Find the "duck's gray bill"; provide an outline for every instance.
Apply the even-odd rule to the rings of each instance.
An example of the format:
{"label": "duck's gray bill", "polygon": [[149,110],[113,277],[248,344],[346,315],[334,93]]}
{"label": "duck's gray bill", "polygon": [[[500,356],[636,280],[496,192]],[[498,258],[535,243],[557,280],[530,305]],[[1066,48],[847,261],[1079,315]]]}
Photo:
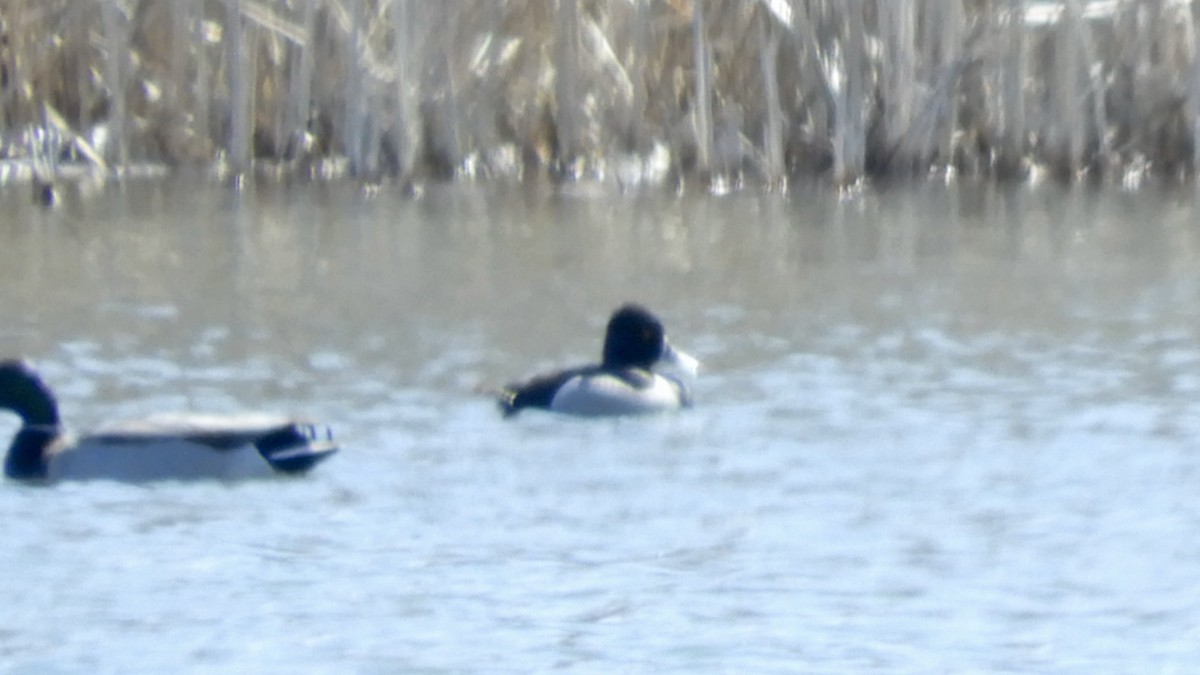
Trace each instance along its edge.
{"label": "duck's gray bill", "polygon": [[663,356],[663,360],[690,377],[695,377],[697,374],[701,365],[698,359],[675,347],[668,342],[665,346]]}

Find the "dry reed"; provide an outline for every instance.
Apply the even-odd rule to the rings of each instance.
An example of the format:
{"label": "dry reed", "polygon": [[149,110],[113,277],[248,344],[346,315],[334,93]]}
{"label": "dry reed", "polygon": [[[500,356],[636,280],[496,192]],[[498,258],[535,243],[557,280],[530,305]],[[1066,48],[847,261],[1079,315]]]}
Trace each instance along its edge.
{"label": "dry reed", "polygon": [[1200,67],[1196,3],[1173,0],[912,0],[446,0],[5,0],[0,11],[0,159],[52,167],[77,160],[110,172],[138,164],[208,164],[236,172],[259,166],[370,179],[539,175],[649,183],[696,176],[725,181],[747,177],[775,184],[809,173],[849,182],[864,176],[909,176],[937,172],[1008,178],[1045,170],[1066,178],[1090,175],[1120,179],[1136,172],[1190,177],[1200,158]]}

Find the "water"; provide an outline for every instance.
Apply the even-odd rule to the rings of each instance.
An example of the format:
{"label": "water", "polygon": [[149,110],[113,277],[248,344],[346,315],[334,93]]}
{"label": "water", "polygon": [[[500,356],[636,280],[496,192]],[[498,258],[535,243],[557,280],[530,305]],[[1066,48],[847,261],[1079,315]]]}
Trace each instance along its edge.
{"label": "water", "polygon": [[[1191,672],[1200,661],[1200,592],[1196,588],[1200,415],[1200,287],[1194,193],[1146,189],[1136,192],[922,185],[849,192],[795,188],[788,195],[609,194],[590,187],[437,186],[412,199],[350,185],[257,183],[238,193],[185,178],[65,192],[60,209],[35,209],[22,188],[0,194],[1,352],[35,356],[74,427],[174,408],[294,410],[333,424],[345,451],[302,480],[226,483],[0,485],[4,611],[0,623],[0,672],[525,672],[549,670],[663,672]],[[607,311],[630,298],[659,309],[675,342],[705,360],[695,409],[674,417],[586,422],[530,413],[505,421],[479,390],[544,369],[595,357]]]}

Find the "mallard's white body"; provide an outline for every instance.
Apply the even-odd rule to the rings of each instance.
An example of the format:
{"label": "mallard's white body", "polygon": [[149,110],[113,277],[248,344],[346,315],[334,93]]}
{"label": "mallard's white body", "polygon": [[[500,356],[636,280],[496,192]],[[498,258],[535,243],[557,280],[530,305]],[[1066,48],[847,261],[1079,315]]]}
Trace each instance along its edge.
{"label": "mallard's white body", "polygon": [[302,473],[338,450],[329,430],[283,415],[258,414],[216,415],[183,413],[158,415],[104,427],[93,433],[74,437],[62,428],[52,394],[27,361],[0,361],[0,406],[14,410],[25,422],[14,437],[5,460],[5,474],[11,478],[43,481],[105,479],[132,481],[209,478],[229,480],[266,476],[275,473]]}
{"label": "mallard's white body", "polygon": [[76,445],[70,445],[63,451],[52,453],[48,460],[46,479],[51,481],[104,479],[135,482],[159,480],[207,478],[229,480],[269,476],[273,471],[253,445],[244,445],[233,449],[217,451],[210,447],[177,438],[164,438],[138,443],[113,443],[92,437],[85,437]]}
{"label": "mallard's white body", "polygon": [[[316,427],[305,425],[285,416],[260,414],[233,415],[163,414],[106,427],[84,436],[65,435],[48,456],[47,478],[51,480],[109,479],[127,481],[143,481],[188,478],[207,478],[227,480],[266,477],[278,472],[272,464],[301,455],[312,455],[337,450],[331,440],[318,438]],[[308,440],[293,447],[276,451],[268,462],[255,442],[272,434],[286,433],[292,427],[307,431]]]}

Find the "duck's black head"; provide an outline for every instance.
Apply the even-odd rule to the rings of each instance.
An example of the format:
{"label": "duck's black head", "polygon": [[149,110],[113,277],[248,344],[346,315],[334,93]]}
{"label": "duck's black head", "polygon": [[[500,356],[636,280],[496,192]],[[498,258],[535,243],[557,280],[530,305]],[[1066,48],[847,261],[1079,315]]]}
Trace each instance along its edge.
{"label": "duck's black head", "polygon": [[0,360],[0,408],[9,409],[19,416],[26,425],[59,426],[60,420],[57,405],[49,389],[41,379],[30,362],[22,359]]}
{"label": "duck's black head", "polygon": [[664,328],[660,320],[648,310],[635,304],[626,304],[618,309],[610,319],[607,326],[603,352],[603,366],[607,368],[621,368],[638,367],[648,369],[663,357],[666,345]]}

